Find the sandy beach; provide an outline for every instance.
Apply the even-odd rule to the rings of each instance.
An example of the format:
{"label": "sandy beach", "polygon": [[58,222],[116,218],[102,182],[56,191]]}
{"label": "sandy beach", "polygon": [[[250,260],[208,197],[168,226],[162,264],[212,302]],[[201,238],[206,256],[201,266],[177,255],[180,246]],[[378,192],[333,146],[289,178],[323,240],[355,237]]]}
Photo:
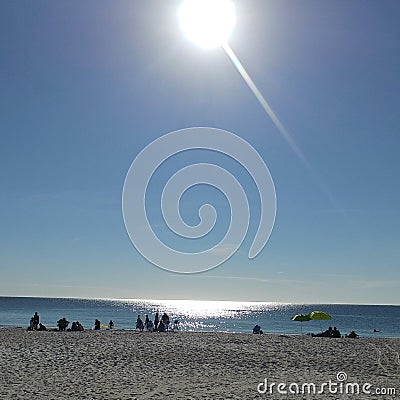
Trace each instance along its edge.
{"label": "sandy beach", "polygon": [[[54,399],[161,399],[167,398],[180,399],[346,399],[350,398],[373,399],[377,390],[396,390],[396,393],[378,396],[383,399],[400,399],[400,339],[336,339],[291,335],[261,335],[226,333],[141,333],[129,331],[41,332],[28,332],[20,328],[2,328],[0,332],[0,398],[9,399],[43,398]],[[304,383],[314,383],[318,389],[330,380],[337,383],[335,395],[325,384],[322,394],[314,393],[296,393]],[[339,383],[358,383],[361,394],[340,393]],[[366,393],[361,391],[364,384],[370,384]],[[278,393],[278,383],[282,384]]]}

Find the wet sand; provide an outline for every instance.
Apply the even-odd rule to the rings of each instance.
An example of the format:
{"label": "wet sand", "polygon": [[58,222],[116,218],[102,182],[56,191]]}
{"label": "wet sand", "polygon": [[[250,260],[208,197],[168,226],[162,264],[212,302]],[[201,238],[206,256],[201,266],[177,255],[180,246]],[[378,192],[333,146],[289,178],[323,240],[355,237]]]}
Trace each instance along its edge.
{"label": "wet sand", "polygon": [[[376,389],[395,389],[397,393],[378,397],[382,399],[400,399],[400,339],[334,339],[292,335],[261,335],[226,333],[141,333],[129,331],[41,332],[29,332],[19,328],[1,328],[0,333],[0,399],[25,399],[29,398],[48,399],[249,399],[373,399]],[[338,385],[336,394],[330,392],[326,385],[322,394],[297,393],[289,393],[304,383],[315,383],[317,388],[330,380]],[[370,383],[369,393],[351,394],[340,393],[339,382],[360,384],[360,391],[363,384]],[[340,372],[345,372],[348,379],[340,381],[336,375]],[[278,392],[278,383],[286,384]]]}

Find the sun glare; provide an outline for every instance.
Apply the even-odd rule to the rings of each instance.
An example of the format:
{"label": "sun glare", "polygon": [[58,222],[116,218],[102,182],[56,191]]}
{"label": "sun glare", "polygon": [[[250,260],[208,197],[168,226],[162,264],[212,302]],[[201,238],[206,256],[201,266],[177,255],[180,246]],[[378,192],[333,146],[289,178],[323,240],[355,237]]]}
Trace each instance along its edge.
{"label": "sun glare", "polygon": [[185,0],[179,10],[180,27],[188,38],[201,47],[206,48],[213,48],[223,46],[228,40],[236,21],[234,4],[229,0]]}

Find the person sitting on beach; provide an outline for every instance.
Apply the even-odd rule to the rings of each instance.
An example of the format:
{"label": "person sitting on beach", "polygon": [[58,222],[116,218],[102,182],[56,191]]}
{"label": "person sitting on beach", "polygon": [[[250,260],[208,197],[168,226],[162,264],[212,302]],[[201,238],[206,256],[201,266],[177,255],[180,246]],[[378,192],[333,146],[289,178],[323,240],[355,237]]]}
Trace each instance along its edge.
{"label": "person sitting on beach", "polygon": [[352,331],[351,331],[349,335],[346,336],[349,338],[358,338],[359,336],[360,335],[356,334],[354,330]]}
{"label": "person sitting on beach", "polygon": [[158,330],[156,331],[161,332],[166,332],[166,327],[163,321],[160,321],[158,325]]}
{"label": "person sitting on beach", "polygon": [[333,330],[331,326],[326,330],[327,331],[320,333],[315,334],[317,335],[313,335],[311,336],[320,337],[334,337],[332,336],[333,334]]}
{"label": "person sitting on beach", "polygon": [[96,319],[95,320],[95,325],[94,330],[100,330],[100,320]]}
{"label": "person sitting on beach", "polygon": [[145,327],[147,331],[152,332],[154,331],[154,325],[152,321],[150,320],[149,319],[147,323],[145,323]]}
{"label": "person sitting on beach", "polygon": [[260,326],[257,324],[256,324],[253,329],[253,334],[263,334],[263,331],[262,331]]}
{"label": "person sitting on beach", "polygon": [[114,323],[111,319],[109,322],[108,328],[109,326],[109,329],[114,329]]}
{"label": "person sitting on beach", "polygon": [[341,338],[341,334],[339,330],[338,331],[336,327],[334,327],[332,333],[332,337],[335,338]]}
{"label": "person sitting on beach", "polygon": [[41,323],[39,323],[38,330],[39,331],[47,331],[47,330],[46,326]]}
{"label": "person sitting on beach", "polygon": [[36,311],[33,317],[33,329],[36,330],[38,329],[39,321],[39,316],[37,312]]}
{"label": "person sitting on beach", "polygon": [[324,337],[333,337],[333,330],[331,326],[329,326],[328,331],[327,329],[324,333]]}
{"label": "person sitting on beach", "polygon": [[311,334],[312,337],[333,337],[333,330],[331,326],[329,326],[329,328],[325,331],[318,334]]}
{"label": "person sitting on beach", "polygon": [[59,329],[59,331],[66,331],[66,329],[69,323],[69,320],[68,322],[64,316],[62,319],[58,320],[57,325]]}
{"label": "person sitting on beach", "polygon": [[71,331],[83,331],[84,329],[82,325],[81,325],[79,321],[75,321],[77,322],[73,322],[71,327]]}
{"label": "person sitting on beach", "polygon": [[143,320],[142,322],[141,318],[139,314],[136,322],[136,329],[140,330],[142,333],[144,328]]}

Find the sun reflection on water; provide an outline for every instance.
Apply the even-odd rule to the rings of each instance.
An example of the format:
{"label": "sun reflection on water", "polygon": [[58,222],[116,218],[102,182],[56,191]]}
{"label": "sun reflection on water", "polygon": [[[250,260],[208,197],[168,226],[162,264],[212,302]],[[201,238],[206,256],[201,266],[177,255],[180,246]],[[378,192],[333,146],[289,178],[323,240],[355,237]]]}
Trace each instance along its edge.
{"label": "sun reflection on water", "polygon": [[286,305],[274,302],[251,302],[229,301],[215,301],[193,300],[147,300],[134,299],[130,300],[119,300],[127,306],[131,304],[137,307],[139,303],[143,309],[151,309],[153,313],[158,312],[166,312],[173,315],[190,318],[235,318],[240,314],[241,317],[259,312],[260,313],[267,313],[274,310],[280,309]]}

